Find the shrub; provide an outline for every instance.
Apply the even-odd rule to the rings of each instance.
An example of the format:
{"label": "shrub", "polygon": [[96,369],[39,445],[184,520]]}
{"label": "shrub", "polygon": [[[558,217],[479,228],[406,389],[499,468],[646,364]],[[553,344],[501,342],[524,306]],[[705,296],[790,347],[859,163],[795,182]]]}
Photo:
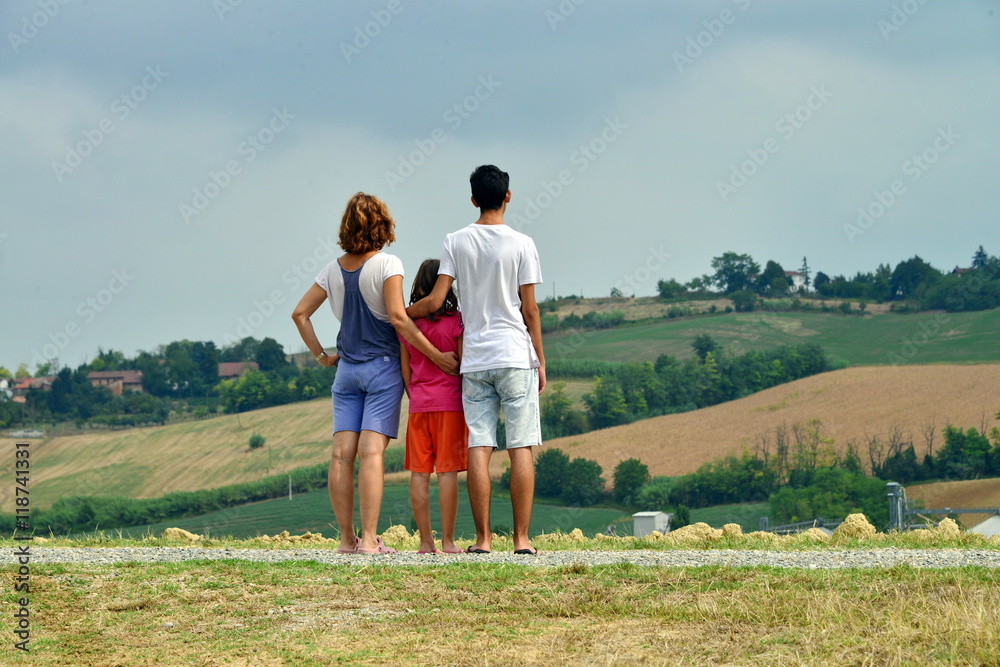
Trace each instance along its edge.
{"label": "shrub", "polygon": [[677,529],[686,526],[690,524],[690,509],[684,505],[678,505],[673,514],[671,521],[671,529]]}
{"label": "shrub", "polygon": [[[557,498],[563,494],[563,483],[570,457],[557,448],[543,450],[535,459],[535,490],[540,497]],[[509,470],[504,473],[509,476]]]}
{"label": "shrub", "polygon": [[730,297],[737,312],[750,312],[756,309],[758,302],[758,297],[752,292],[748,290],[739,290],[730,295]]}
{"label": "shrub", "polygon": [[650,480],[649,468],[637,458],[631,458],[621,461],[615,468],[613,474],[613,495],[616,501],[626,505],[632,505],[640,490]]}
{"label": "shrub", "polygon": [[662,511],[666,512],[670,504],[670,494],[672,483],[671,478],[663,476],[658,476],[651,479],[640,488],[635,497],[633,504],[642,511]]}
{"label": "shrub", "polygon": [[263,446],[266,441],[266,437],[256,433],[250,436],[249,442],[249,446],[251,450],[257,449]]}
{"label": "shrub", "polygon": [[563,485],[563,500],[571,505],[588,506],[595,504],[604,496],[604,487],[605,481],[601,476],[603,468],[595,461],[583,458],[575,458],[566,467]]}

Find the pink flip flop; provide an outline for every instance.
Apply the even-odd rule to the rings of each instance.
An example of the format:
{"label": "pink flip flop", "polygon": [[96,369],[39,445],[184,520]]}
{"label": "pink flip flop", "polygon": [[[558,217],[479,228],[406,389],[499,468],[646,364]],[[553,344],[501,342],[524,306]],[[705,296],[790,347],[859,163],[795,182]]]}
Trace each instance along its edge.
{"label": "pink flip flop", "polygon": [[396,554],[397,550],[386,546],[380,537],[376,537],[377,547],[373,549],[360,548],[360,541],[357,551],[360,554]]}

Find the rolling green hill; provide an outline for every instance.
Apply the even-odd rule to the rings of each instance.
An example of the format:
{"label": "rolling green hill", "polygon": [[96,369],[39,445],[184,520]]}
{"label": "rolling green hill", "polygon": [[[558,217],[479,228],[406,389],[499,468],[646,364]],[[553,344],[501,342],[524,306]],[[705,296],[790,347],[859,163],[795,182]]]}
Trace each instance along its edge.
{"label": "rolling green hill", "polygon": [[[178,527],[197,534],[244,539],[264,535],[274,535],[286,530],[293,536],[307,531],[334,538],[338,533],[326,488],[308,493],[295,495],[291,500],[284,498],[248,504],[200,516],[169,520],[155,524],[123,529],[122,534],[129,537],[140,537],[148,534],[159,535],[168,527]],[[588,538],[607,529],[608,524],[615,523],[619,535],[630,534],[632,524],[629,512],[619,509],[566,507],[536,501],[533,512],[531,535],[560,531],[566,533],[578,527]],[[738,523],[747,532],[758,530],[760,517],[769,515],[768,503],[749,503],[704,508],[691,510],[691,522],[702,521],[719,528],[726,523]],[[386,484],[378,530],[382,532],[393,524],[403,525],[413,532],[407,484]],[[476,536],[464,481],[459,490],[459,512],[456,524],[456,538],[472,539]],[[491,514],[494,531],[508,532],[513,522],[509,497],[494,495]],[[436,486],[431,487],[431,512],[432,528],[440,534],[439,510]],[[359,507],[355,507],[356,526],[360,526]]]}
{"label": "rolling green hill", "polygon": [[553,333],[545,336],[546,360],[654,361],[661,353],[682,358],[692,356],[691,342],[698,334],[707,334],[735,353],[769,349],[787,344],[811,342],[820,345],[832,358],[854,365],[977,363],[1000,361],[1000,313],[1000,309],[965,313],[928,312],[908,314],[889,313],[866,316],[847,316],[836,313],[738,313],[670,319],[611,329]]}
{"label": "rolling green hill", "polygon": [[[292,497],[248,504],[196,517],[170,520],[158,524],[122,530],[124,535],[139,536],[149,533],[158,535],[167,527],[176,526],[195,533],[246,538],[262,535],[273,535],[285,530],[295,535],[308,531],[332,537],[338,534],[327,488]],[[578,527],[588,536],[604,531],[608,524],[620,520],[631,526],[628,514],[617,509],[568,507],[535,503],[532,521],[532,534],[561,530],[566,533]],[[386,484],[378,530],[383,531],[391,525],[400,524],[413,531],[408,484]],[[494,532],[509,531],[513,523],[509,497],[494,496],[491,511]],[[459,512],[456,527],[457,537],[474,538],[475,534],[466,488],[463,481],[459,493]],[[440,533],[439,510],[436,485],[431,487],[431,508],[432,528]],[[360,527],[359,506],[355,504],[356,525]]]}

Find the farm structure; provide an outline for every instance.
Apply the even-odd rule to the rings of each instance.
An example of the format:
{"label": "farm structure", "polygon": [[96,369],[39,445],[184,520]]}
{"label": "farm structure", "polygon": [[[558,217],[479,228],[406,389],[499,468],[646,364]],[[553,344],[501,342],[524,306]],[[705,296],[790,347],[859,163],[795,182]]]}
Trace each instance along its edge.
{"label": "farm structure", "polygon": [[906,498],[905,489],[901,484],[894,482],[887,482],[887,494],[890,505],[890,529],[901,530],[907,530],[925,527],[925,523],[914,523],[911,517],[916,516],[925,519],[929,515],[946,516],[956,514],[991,514],[991,517],[973,527],[970,532],[976,532],[988,536],[995,534],[1000,534],[1000,508],[914,508],[911,501]]}

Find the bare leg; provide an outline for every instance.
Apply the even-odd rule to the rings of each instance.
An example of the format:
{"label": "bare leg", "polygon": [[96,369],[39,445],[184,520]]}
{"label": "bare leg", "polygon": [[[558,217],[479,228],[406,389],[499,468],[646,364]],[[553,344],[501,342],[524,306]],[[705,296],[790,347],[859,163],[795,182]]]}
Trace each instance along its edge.
{"label": "bare leg", "polygon": [[411,472],[410,485],[410,499],[414,517],[420,536],[420,543],[419,550],[432,552],[436,549],[431,529],[430,516],[429,487],[430,473],[419,473]]}
{"label": "bare leg", "polygon": [[492,536],[490,524],[491,484],[489,473],[489,464],[493,451],[492,447],[470,447],[469,453],[467,483],[472,512],[477,534],[475,547],[484,550],[491,550]]}
{"label": "bare leg", "polygon": [[439,496],[442,530],[442,549],[446,551],[457,551],[454,542],[455,527],[457,518],[458,500],[458,476],[457,472],[438,473]]}
{"label": "bare leg", "polygon": [[377,527],[382,501],[384,477],[384,451],[389,441],[389,437],[369,430],[362,430],[358,443],[358,453],[360,460],[358,482],[362,531],[361,549],[375,549],[378,545],[376,541],[377,536]]}
{"label": "bare leg", "polygon": [[533,506],[535,474],[533,460],[533,452],[531,447],[522,447],[507,450],[511,462],[510,491],[513,513],[514,528],[513,541],[515,550],[531,548],[528,536]]}
{"label": "bare leg", "polygon": [[353,549],[357,543],[354,526],[354,464],[357,453],[359,436],[358,432],[340,431],[334,434],[331,462],[328,474],[328,489],[332,506],[340,531],[341,548],[345,550]]}

